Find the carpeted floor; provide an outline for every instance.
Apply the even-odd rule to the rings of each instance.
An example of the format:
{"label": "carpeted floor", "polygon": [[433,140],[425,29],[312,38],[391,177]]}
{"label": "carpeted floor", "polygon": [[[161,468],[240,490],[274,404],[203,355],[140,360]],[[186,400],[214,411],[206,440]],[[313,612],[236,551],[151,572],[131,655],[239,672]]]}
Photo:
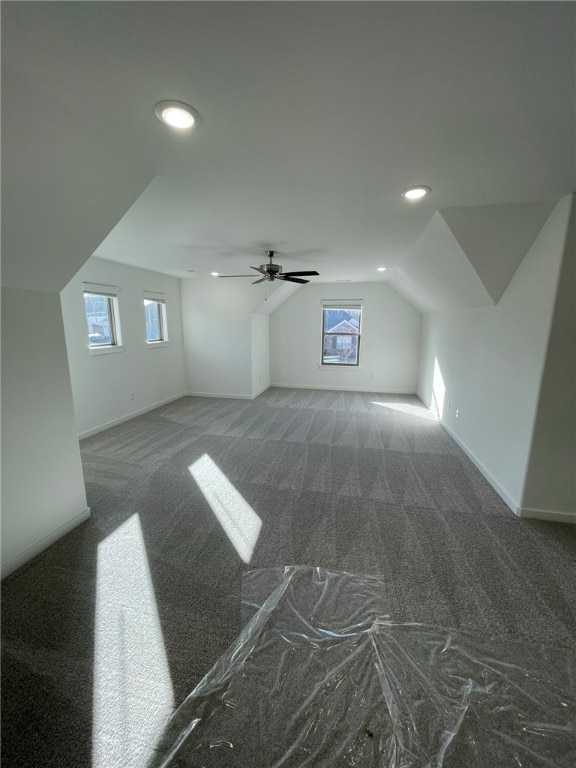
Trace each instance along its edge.
{"label": "carpeted floor", "polygon": [[[272,388],[253,401],[184,398],[81,442],[91,519],[3,582],[3,764],[27,768],[123,768],[143,766],[143,746],[132,741],[134,722],[160,723],[163,692],[158,681],[164,664],[173,704],[181,701],[238,634],[241,626],[239,597],[243,570],[287,564],[306,564],[381,576],[388,586],[389,612],[395,620],[421,621],[572,648],[576,640],[576,527],[517,519],[416,397]],[[230,538],[246,538],[245,515],[233,520],[236,491],[263,522],[249,563],[243,562]],[[188,467],[209,456],[208,495],[229,511],[229,538]],[[150,653],[151,635],[165,653],[164,662]],[[218,469],[234,487],[218,488]],[[122,675],[109,672],[122,663]]]}

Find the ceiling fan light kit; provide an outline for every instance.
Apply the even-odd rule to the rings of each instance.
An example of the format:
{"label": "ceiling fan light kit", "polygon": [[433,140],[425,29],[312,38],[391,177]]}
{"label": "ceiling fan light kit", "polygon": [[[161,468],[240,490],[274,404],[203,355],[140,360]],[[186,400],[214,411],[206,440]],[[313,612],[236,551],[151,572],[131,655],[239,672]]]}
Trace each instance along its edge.
{"label": "ceiling fan light kit", "polygon": [[[251,266],[249,267],[264,276],[254,281],[253,284],[269,281],[280,280],[301,284],[306,284],[310,280],[300,279],[305,276],[319,276],[318,271],[308,271],[286,272],[282,271],[282,265],[272,263],[277,251],[267,250],[266,254],[269,260],[268,264],[263,264],[257,267]],[[218,278],[245,277],[254,277],[250,274],[248,275],[219,275]]]}

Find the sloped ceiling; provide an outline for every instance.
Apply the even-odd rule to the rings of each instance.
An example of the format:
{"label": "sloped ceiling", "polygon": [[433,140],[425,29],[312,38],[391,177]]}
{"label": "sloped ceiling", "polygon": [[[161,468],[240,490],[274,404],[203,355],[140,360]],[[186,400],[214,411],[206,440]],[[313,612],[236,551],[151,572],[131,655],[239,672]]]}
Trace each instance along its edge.
{"label": "sloped ceiling", "polygon": [[423,312],[482,307],[497,304],[515,272],[554,207],[555,202],[535,203],[443,209],[435,214],[413,246],[409,249],[389,278],[391,285]]}
{"label": "sloped ceiling", "polygon": [[[493,206],[556,200],[574,189],[574,3],[236,2],[6,2],[2,4],[3,112],[5,274],[11,282],[58,285],[88,254],[193,280],[209,280],[211,271],[242,275],[267,246],[281,251],[284,269],[318,269],[321,281],[384,281],[399,267],[396,283],[428,305],[439,305],[443,281],[438,274],[415,284],[411,264],[427,269],[423,253],[415,257],[413,248],[439,210],[460,246],[449,255],[456,291],[463,289],[466,303],[497,298],[525,245],[516,242],[508,260],[485,264],[486,254],[507,247],[507,237]],[[201,124],[189,135],[173,133],[155,119],[152,106],[162,98],[190,102],[202,115]],[[431,196],[418,204],[409,204],[399,195],[406,187],[423,183],[433,187]],[[432,239],[449,238],[436,220],[431,226]],[[461,213],[460,208],[485,208],[484,214]],[[481,286],[467,277],[472,266]],[[438,296],[430,293],[435,278]]]}
{"label": "sloped ceiling", "polygon": [[432,219],[414,245],[402,260],[391,276],[390,283],[395,289],[422,312],[478,307],[492,303],[490,296],[459,244],[440,213],[436,212]]}
{"label": "sloped ceiling", "polygon": [[456,238],[494,303],[498,302],[517,268],[540,230],[552,211],[556,201],[551,202],[485,206],[468,208],[445,208],[441,210],[442,217]]}
{"label": "sloped ceiling", "polygon": [[145,164],[132,162],[125,155],[115,152],[105,145],[92,128],[64,106],[53,102],[24,78],[4,66],[2,70],[2,285],[17,288],[60,292],[140,195],[153,176]]}

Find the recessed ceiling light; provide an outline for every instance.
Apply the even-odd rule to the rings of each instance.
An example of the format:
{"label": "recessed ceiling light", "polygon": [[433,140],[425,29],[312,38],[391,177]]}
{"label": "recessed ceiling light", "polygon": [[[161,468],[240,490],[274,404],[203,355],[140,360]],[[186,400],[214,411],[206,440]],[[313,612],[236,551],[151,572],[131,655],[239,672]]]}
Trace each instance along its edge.
{"label": "recessed ceiling light", "polygon": [[154,108],[154,113],[159,120],[169,126],[180,129],[189,129],[199,122],[200,116],[196,110],[188,105],[177,101],[161,101],[156,104]]}
{"label": "recessed ceiling light", "polygon": [[386,271],[387,268],[385,267],[379,267],[378,266],[377,271],[382,272]]}
{"label": "recessed ceiling light", "polygon": [[431,192],[431,187],[423,186],[419,186],[411,187],[403,192],[402,195],[405,199],[414,201],[421,199],[427,195]]}
{"label": "recessed ceiling light", "polygon": [[215,277],[218,277],[219,275],[219,273],[217,272],[211,272],[210,274]]}

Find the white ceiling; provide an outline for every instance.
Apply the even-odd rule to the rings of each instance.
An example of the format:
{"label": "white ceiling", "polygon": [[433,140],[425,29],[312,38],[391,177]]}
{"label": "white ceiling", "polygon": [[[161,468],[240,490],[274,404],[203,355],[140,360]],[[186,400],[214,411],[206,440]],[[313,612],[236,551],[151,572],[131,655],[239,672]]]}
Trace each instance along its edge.
{"label": "white ceiling", "polygon": [[[181,277],[203,278],[213,271],[245,274],[268,246],[287,254],[278,260],[287,269],[319,269],[320,281],[389,279],[439,209],[555,200],[574,189],[574,5],[570,3],[249,2],[3,3],[3,62],[57,108],[85,124],[110,151],[150,171],[151,183],[95,250],[97,256]],[[153,115],[153,105],[164,98],[185,101],[201,112],[202,122],[190,135],[177,134],[161,125]],[[18,187],[29,196],[51,193],[34,168],[20,170]],[[403,188],[420,183],[432,186],[432,196],[419,204],[409,204],[399,196]],[[10,148],[24,152],[13,130]]]}

